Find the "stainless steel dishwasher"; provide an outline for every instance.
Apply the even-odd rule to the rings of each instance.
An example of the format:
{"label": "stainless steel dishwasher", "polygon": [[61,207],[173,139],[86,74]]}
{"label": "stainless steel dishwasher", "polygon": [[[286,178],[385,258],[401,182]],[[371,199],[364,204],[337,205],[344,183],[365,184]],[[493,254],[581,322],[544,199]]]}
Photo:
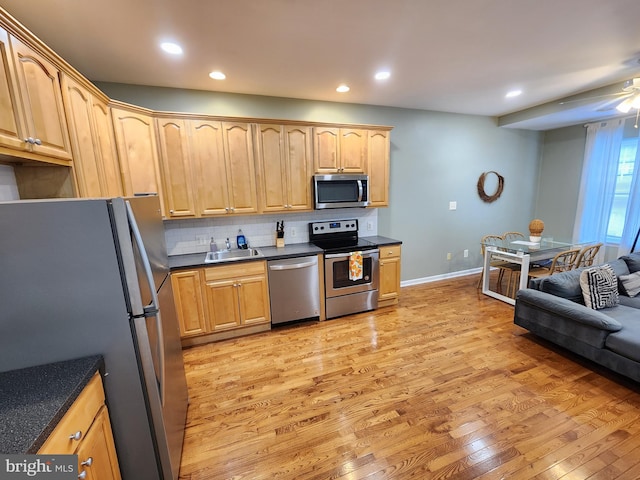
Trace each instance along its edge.
{"label": "stainless steel dishwasher", "polygon": [[318,259],[315,254],[314,256],[298,257],[268,261],[268,274],[271,309],[271,324],[276,324],[315,317],[319,317],[320,311],[320,299]]}

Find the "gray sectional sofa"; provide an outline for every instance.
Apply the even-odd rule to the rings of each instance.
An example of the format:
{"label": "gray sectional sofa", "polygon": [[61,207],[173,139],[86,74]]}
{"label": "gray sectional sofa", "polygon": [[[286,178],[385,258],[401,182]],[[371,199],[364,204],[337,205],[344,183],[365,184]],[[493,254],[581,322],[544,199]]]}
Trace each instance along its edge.
{"label": "gray sectional sofa", "polygon": [[[623,285],[619,289],[619,305],[597,310],[585,306],[580,281],[581,269],[554,274],[548,277],[530,280],[529,288],[517,292],[514,315],[514,323],[545,339],[640,383],[640,295],[633,297],[627,295]],[[618,278],[640,271],[640,253],[636,252],[607,263],[613,268]]]}

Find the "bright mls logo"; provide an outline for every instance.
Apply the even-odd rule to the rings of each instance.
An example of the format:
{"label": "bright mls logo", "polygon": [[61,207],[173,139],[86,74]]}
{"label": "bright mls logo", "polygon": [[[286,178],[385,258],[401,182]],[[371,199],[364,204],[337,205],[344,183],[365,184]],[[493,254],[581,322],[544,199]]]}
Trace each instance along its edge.
{"label": "bright mls logo", "polygon": [[67,480],[76,479],[78,466],[77,459],[77,455],[0,455],[0,480],[42,479],[51,480]]}

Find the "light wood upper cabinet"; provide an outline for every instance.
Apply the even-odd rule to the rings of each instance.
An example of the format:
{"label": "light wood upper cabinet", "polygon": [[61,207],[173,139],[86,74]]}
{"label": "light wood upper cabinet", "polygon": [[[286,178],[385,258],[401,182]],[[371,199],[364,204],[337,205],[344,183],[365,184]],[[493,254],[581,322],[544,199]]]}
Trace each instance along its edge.
{"label": "light wood upper cabinet", "polygon": [[119,107],[112,107],[112,113],[118,154],[122,170],[125,195],[130,196],[137,194],[157,193],[161,201],[162,215],[166,216],[164,209],[164,193],[161,186],[162,182],[160,172],[155,131],[153,119],[149,114],[141,113]]}
{"label": "light wood upper cabinet", "polygon": [[314,167],[315,173],[365,173],[367,158],[367,148],[368,136],[366,130],[345,128],[327,127],[314,127]]}
{"label": "light wood upper cabinet", "polygon": [[5,29],[0,28],[0,147],[5,147],[15,151],[4,151],[6,153],[38,160],[42,157],[49,157],[64,161],[71,160],[71,150],[62,98],[59,71],[53,64],[16,38],[8,34]]}
{"label": "light wood upper cabinet", "polygon": [[190,155],[194,177],[196,203],[198,216],[224,215],[230,213],[229,196],[223,141],[223,130],[221,122],[217,121],[195,120],[187,120],[189,129],[191,154]]}
{"label": "light wood upper cabinet", "polygon": [[196,215],[196,209],[193,191],[194,179],[192,172],[192,163],[190,152],[187,128],[184,120],[176,119],[156,118],[156,124],[158,132],[159,153],[164,181],[164,189],[165,209],[169,217],[192,217]]}
{"label": "light wood upper cabinet", "polygon": [[64,75],[62,79],[63,97],[66,109],[74,158],[73,168],[76,179],[77,192],[80,197],[94,197],[117,196],[122,195],[123,191],[115,147],[109,110],[106,102],[94,97],[88,90],[69,76]]}
{"label": "light wood upper cabinet", "polygon": [[257,124],[256,129],[256,138],[257,162],[259,166],[261,208],[263,212],[311,210],[313,208],[311,192],[311,127],[268,124]]}
{"label": "light wood upper cabinet", "polygon": [[250,125],[246,123],[222,122],[223,141],[226,165],[227,182],[229,195],[229,203],[230,213],[254,213],[258,212],[256,181],[252,137]]}
{"label": "light wood upper cabinet", "polygon": [[370,130],[368,138],[369,145],[368,150],[368,159],[367,172],[369,176],[369,193],[370,201],[369,206],[374,207],[381,207],[388,206],[389,174],[390,161],[389,156],[390,145],[389,142],[389,131],[375,130]]}
{"label": "light wood upper cabinet", "polygon": [[24,137],[20,134],[24,128],[20,123],[23,115],[20,113],[19,98],[16,88],[13,60],[7,31],[0,27],[0,145],[15,149],[21,150],[25,148]]}

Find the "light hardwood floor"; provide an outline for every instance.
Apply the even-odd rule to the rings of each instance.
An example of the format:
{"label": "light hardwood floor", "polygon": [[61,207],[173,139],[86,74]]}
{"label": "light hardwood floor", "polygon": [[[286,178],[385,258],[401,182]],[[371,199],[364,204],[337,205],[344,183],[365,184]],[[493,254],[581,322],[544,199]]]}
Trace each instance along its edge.
{"label": "light hardwood floor", "polygon": [[640,386],[538,339],[512,323],[513,307],[477,292],[477,275],[459,279],[403,288],[399,306],[317,323],[299,324],[252,336],[194,347],[184,351],[190,400],[180,479],[486,479],[640,479]]}

